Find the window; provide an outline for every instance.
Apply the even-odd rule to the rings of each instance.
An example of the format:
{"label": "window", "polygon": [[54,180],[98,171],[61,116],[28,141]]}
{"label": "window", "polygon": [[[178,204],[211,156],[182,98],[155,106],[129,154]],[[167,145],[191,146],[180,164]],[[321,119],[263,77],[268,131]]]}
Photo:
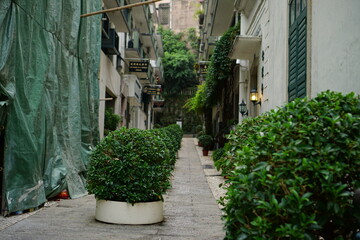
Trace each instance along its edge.
{"label": "window", "polygon": [[306,97],[306,43],[307,35],[306,31],[307,27],[306,8],[307,5],[306,0],[291,0],[289,8],[289,68],[288,91],[288,100],[291,101],[297,98]]}
{"label": "window", "polygon": [[162,25],[166,25],[170,23],[170,3],[162,3],[164,4],[159,4],[159,14],[160,24]]}

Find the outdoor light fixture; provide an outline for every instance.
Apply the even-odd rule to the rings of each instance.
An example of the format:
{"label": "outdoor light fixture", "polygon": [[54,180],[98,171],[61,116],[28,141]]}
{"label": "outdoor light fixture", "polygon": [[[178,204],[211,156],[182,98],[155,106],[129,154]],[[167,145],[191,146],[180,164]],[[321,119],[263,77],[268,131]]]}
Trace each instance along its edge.
{"label": "outdoor light fixture", "polygon": [[242,99],[242,101],[239,105],[239,111],[243,117],[245,114],[247,117],[248,113],[248,112],[246,104],[244,101],[244,99]]}
{"label": "outdoor light fixture", "polygon": [[250,92],[250,101],[254,103],[254,105],[260,104],[261,106],[261,99],[258,98],[258,91],[256,89],[252,89]]}

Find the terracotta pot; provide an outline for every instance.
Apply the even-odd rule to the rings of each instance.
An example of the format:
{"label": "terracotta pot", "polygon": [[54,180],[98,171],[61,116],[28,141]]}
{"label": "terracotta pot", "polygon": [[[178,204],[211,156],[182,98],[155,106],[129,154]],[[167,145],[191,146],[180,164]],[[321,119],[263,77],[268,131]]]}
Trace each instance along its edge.
{"label": "terracotta pot", "polygon": [[209,150],[207,150],[203,149],[202,152],[203,152],[203,156],[208,156],[208,154]]}

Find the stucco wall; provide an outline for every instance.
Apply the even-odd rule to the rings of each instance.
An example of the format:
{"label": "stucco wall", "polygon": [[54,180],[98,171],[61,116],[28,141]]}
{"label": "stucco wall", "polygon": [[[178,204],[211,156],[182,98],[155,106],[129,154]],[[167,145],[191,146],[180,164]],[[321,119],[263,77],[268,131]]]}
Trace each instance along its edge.
{"label": "stucco wall", "polygon": [[[251,103],[248,107],[251,115],[262,113],[283,105],[287,102],[287,81],[288,37],[288,15],[287,13],[288,5],[287,1],[263,1],[257,0],[252,10],[247,15],[242,13],[241,20],[241,35],[261,36],[261,48],[256,53],[256,58],[250,60],[249,70],[252,66],[258,64],[257,73],[257,85],[254,84],[255,79],[253,79],[247,75],[242,75],[251,78],[246,91],[249,92],[255,85],[261,99],[261,105],[254,107]],[[263,85],[263,93],[261,93],[261,85]],[[246,79],[242,79],[239,81],[246,81]],[[249,95],[246,99],[248,103]]]}
{"label": "stucco wall", "polygon": [[288,16],[287,12],[288,6],[287,1],[268,1],[268,10],[269,18],[267,23],[268,27],[268,31],[264,32],[264,42],[263,47],[265,59],[264,62],[264,92],[263,101],[261,112],[265,112],[283,105],[287,102],[287,79],[288,63],[287,65],[288,57]]}
{"label": "stucco wall", "polygon": [[360,0],[348,0],[344,1],[332,0],[327,0],[326,3],[323,1],[312,1],[312,7],[311,22],[312,20],[311,41],[311,96],[315,96],[319,92],[329,89],[334,91],[349,92],[353,91],[359,94],[360,92]]}
{"label": "stucco wall", "polygon": [[[197,29],[198,27],[198,18],[194,17],[195,11],[199,9],[200,9],[199,4],[199,0],[172,0],[171,13],[171,29],[175,32],[181,32],[187,29],[188,28],[192,27]],[[166,2],[165,0],[164,3]]]}
{"label": "stucco wall", "polygon": [[[106,89],[116,98],[115,102],[114,113],[121,115],[121,100],[120,85],[121,81],[120,76],[115,67],[113,63],[108,56],[101,51],[100,60],[100,69],[99,84],[100,98],[105,98]],[[99,121],[100,137],[103,138],[104,128],[104,119],[105,105],[105,101],[100,101],[99,112]],[[110,56],[113,60],[115,64],[115,57]]]}

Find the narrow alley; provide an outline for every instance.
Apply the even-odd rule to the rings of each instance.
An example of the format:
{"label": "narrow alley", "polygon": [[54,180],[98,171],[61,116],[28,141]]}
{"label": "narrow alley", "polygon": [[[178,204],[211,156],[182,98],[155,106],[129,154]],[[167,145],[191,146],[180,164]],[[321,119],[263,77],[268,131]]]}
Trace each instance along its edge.
{"label": "narrow alley", "polygon": [[6,218],[0,217],[0,239],[4,240],[27,239],[45,240],[68,239],[162,239],[166,240],[179,239],[224,239],[223,224],[221,218],[221,212],[210,189],[206,176],[219,179],[214,181],[209,181],[212,189],[218,188],[218,181],[221,181],[221,177],[210,173],[217,172],[213,168],[209,157],[202,157],[198,148],[195,143],[193,138],[183,138],[182,147],[176,165],[172,182],[172,187],[165,196],[165,207],[164,211],[165,221],[159,224],[149,225],[117,225],[98,222],[94,219],[95,207],[95,200],[92,195],[70,200],[63,200],[56,202],[33,213]]}

